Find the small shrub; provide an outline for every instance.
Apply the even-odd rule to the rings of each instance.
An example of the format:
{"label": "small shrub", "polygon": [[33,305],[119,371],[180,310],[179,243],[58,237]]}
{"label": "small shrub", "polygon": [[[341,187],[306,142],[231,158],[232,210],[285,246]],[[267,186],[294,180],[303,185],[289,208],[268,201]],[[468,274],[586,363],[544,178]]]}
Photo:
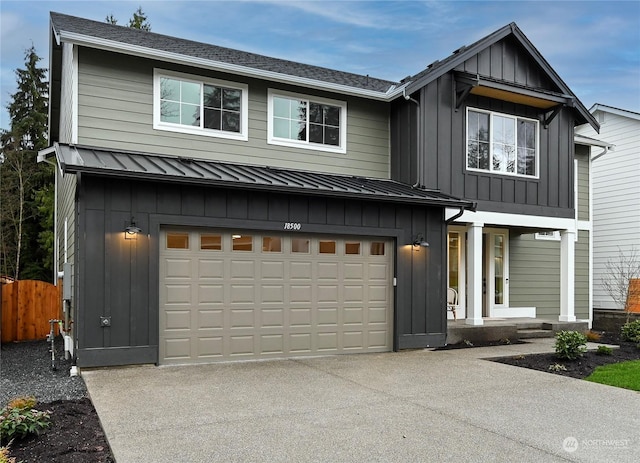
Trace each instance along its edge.
{"label": "small shrub", "polygon": [[556,363],[551,365],[550,365],[548,369],[551,371],[556,372],[563,371],[567,371],[567,368],[562,364]]}
{"label": "small shrub", "polygon": [[613,349],[609,347],[604,345],[599,345],[596,352],[597,355],[609,356],[612,355],[613,351]]}
{"label": "small shrub", "polygon": [[0,411],[0,442],[11,440],[16,437],[21,439],[29,434],[38,434],[50,424],[50,411],[39,411],[33,408],[36,404],[35,398],[29,397],[22,397],[11,401],[7,406]]}
{"label": "small shrub", "polygon": [[634,321],[625,323],[622,327],[621,332],[621,336],[623,340],[637,343],[640,343],[640,320],[636,320]]}
{"label": "small shrub", "polygon": [[555,345],[556,355],[559,358],[574,360],[581,356],[586,350],[586,345],[587,339],[585,335],[577,331],[561,331],[556,334],[556,341]]}
{"label": "small shrub", "polygon": [[0,463],[16,463],[16,458],[14,457],[10,457],[9,454],[9,447],[10,443],[5,447],[0,447]]}
{"label": "small shrub", "polygon": [[601,337],[601,334],[597,332],[589,330],[590,331],[585,332],[585,336],[586,336],[588,342],[596,342],[600,341]]}

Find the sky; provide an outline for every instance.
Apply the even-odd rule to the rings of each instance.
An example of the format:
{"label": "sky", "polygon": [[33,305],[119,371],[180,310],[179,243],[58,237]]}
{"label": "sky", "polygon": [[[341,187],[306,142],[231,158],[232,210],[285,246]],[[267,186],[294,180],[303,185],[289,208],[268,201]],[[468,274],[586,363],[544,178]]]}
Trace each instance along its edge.
{"label": "sky", "polygon": [[588,110],[595,102],[640,113],[640,0],[610,1],[559,0],[515,1],[362,0],[232,1],[204,0],[134,1],[0,0],[0,128],[9,129],[10,122],[6,107],[15,91],[15,70],[24,67],[24,52],[33,45],[44,68],[48,67],[49,42],[49,12],[54,11],[100,21],[112,14],[124,26],[140,5],[146,14],[153,32],[237,49],[289,60],[396,81],[419,72],[435,60],[445,58],[461,46],[469,44],[514,21]]}

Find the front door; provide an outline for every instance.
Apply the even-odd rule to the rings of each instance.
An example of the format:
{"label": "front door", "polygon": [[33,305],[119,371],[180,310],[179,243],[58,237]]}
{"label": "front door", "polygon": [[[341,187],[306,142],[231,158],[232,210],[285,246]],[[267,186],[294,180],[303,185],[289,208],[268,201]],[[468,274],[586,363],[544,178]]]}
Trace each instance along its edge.
{"label": "front door", "polygon": [[508,230],[502,229],[484,229],[483,235],[483,316],[488,317],[495,317],[497,312],[501,309],[508,307],[509,288],[508,287],[509,280],[508,269],[508,243],[509,234]]}

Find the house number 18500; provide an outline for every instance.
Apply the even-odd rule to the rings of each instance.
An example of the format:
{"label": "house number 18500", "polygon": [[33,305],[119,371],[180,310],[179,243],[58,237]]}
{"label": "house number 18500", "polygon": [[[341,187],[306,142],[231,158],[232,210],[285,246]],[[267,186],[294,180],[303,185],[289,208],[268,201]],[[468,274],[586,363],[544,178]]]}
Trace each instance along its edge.
{"label": "house number 18500", "polygon": [[284,230],[301,230],[301,223],[285,222],[284,225]]}

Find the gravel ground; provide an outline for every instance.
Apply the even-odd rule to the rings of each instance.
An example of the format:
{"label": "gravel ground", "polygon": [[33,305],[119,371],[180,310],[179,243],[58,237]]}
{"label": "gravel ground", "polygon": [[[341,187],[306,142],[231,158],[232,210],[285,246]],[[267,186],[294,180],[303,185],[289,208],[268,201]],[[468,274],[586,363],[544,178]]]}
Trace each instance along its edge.
{"label": "gravel ground", "polygon": [[11,399],[20,396],[34,396],[39,403],[46,403],[58,400],[71,400],[83,398],[88,396],[85,384],[81,376],[70,377],[71,360],[64,360],[63,343],[62,337],[58,336],[55,341],[58,363],[57,371],[52,370],[51,365],[50,344],[44,340],[2,344],[0,350],[0,408],[4,407]]}

